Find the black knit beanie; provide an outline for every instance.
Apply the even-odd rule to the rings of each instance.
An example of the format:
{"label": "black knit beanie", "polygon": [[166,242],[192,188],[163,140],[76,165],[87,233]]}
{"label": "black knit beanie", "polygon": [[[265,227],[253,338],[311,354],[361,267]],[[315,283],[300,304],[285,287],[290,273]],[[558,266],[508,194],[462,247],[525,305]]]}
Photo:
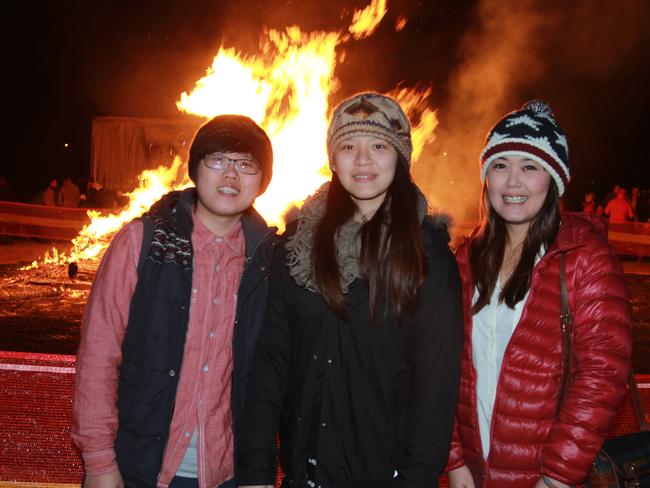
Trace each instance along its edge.
{"label": "black knit beanie", "polygon": [[233,151],[238,152],[250,152],[260,165],[262,173],[262,182],[260,190],[260,194],[265,191],[272,177],[273,159],[273,152],[271,142],[264,130],[248,117],[240,115],[220,115],[215,117],[201,127],[196,134],[191,145],[189,153],[188,174],[195,184],[198,165],[205,155],[217,152]]}

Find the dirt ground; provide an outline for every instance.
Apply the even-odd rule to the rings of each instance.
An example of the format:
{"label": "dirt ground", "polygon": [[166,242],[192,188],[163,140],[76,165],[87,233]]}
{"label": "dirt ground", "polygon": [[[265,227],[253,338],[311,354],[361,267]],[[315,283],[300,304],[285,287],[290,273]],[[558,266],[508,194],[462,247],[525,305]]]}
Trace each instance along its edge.
{"label": "dirt ground", "polygon": [[[18,268],[39,259],[54,246],[61,250],[67,250],[68,243],[21,239],[14,239],[11,244],[0,244],[0,350],[43,353],[75,354],[79,340],[81,318],[91,283],[80,280],[70,280],[65,269],[44,269],[20,272]],[[623,262],[635,323],[634,366],[637,373],[650,374],[650,261],[639,262],[623,258]]]}

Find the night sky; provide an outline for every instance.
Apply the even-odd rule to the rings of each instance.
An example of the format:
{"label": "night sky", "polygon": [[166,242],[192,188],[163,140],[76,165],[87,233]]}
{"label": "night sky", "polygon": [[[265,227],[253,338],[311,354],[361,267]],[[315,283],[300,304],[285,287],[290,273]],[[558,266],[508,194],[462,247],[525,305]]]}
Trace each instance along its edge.
{"label": "night sky", "polygon": [[[438,109],[437,139],[415,171],[432,182],[425,185],[432,192],[459,185],[466,178],[478,181],[477,159],[485,134],[500,115],[520,107],[529,98],[544,98],[550,103],[569,138],[572,180],[568,201],[579,202],[584,190],[606,191],[614,182],[645,188],[650,186],[649,126],[650,90],[650,2],[644,0],[508,1],[504,0],[388,1],[388,12],[374,36],[340,46],[346,57],[335,69],[341,88],[331,96],[331,104],[361,89],[388,91],[399,83],[432,87],[431,105]],[[69,175],[80,180],[89,177],[91,121],[96,116],[178,117],[175,102],[182,91],[191,91],[221,45],[256,55],[263,27],[280,28],[297,23],[304,31],[345,29],[355,8],[363,8],[369,2],[332,0],[238,1],[200,0],[78,1],[10,2],[5,7],[4,49],[7,111],[4,173],[20,198],[27,200],[53,177]],[[403,30],[396,33],[394,24],[400,15],[409,18]]]}

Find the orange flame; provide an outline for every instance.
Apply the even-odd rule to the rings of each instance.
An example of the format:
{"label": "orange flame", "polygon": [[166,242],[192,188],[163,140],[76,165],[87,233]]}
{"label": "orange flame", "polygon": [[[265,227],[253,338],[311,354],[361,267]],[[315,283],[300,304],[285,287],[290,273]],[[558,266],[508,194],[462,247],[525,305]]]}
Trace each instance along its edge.
{"label": "orange flame", "polygon": [[333,77],[338,33],[315,32],[307,35],[295,26],[282,31],[273,30],[267,31],[267,39],[262,48],[264,57],[241,57],[232,49],[220,49],[205,77],[199,80],[192,94],[183,93],[177,105],[180,110],[208,117],[226,113],[235,113],[247,115],[264,127],[273,143],[275,160],[273,178],[266,192],[257,199],[255,206],[269,223],[282,226],[282,214],[290,203],[299,204],[309,192],[324,182],[329,176],[326,157],[327,101],[330,90],[335,83]]}
{"label": "orange flame", "polygon": [[[266,30],[261,56],[241,56],[234,48],[223,48],[219,50],[205,76],[199,80],[191,93],[182,93],[177,104],[179,110],[209,118],[220,114],[235,113],[249,116],[265,129],[272,141],[274,150],[274,176],[266,192],[256,200],[256,207],[269,223],[283,228],[282,215],[290,205],[300,206],[305,198],[330,177],[326,148],[329,94],[338,87],[333,74],[336,64],[336,48],[339,43],[349,39],[349,35],[339,32],[322,32],[304,33],[296,25],[285,30]],[[67,256],[53,248],[53,255],[46,254],[47,262],[63,264],[78,260],[99,259],[114,233],[127,222],[139,216],[164,194],[172,189],[181,189],[191,184],[185,175],[183,162],[177,158],[171,167],[145,171],[141,174],[139,187],[128,195],[131,203],[121,213],[105,215],[90,211],[91,221],[72,242],[73,247]],[[437,124],[436,114],[426,103],[432,89],[398,87],[389,94],[400,102],[412,121],[413,161],[417,160],[425,144],[435,140],[434,130]],[[386,0],[373,0],[365,10],[356,12],[350,30],[357,39],[371,34],[386,13]],[[36,262],[27,268],[38,267]]]}
{"label": "orange flame", "polygon": [[400,16],[396,21],[395,25],[395,29],[398,33],[399,32],[405,27],[408,21],[408,18],[404,16]]}
{"label": "orange flame", "polygon": [[425,145],[431,143],[435,140],[435,135],[434,131],[438,123],[436,112],[428,106],[428,98],[431,94],[431,87],[421,91],[417,87],[409,88],[402,87],[393,90],[388,94],[395,98],[400,104],[409,117],[412,124],[411,133],[413,148],[412,160],[415,161],[419,158]]}
{"label": "orange flame", "polygon": [[352,23],[349,28],[349,32],[358,40],[369,36],[374,32],[386,13],[387,11],[387,0],[372,0],[370,5],[364,9],[355,11]]}

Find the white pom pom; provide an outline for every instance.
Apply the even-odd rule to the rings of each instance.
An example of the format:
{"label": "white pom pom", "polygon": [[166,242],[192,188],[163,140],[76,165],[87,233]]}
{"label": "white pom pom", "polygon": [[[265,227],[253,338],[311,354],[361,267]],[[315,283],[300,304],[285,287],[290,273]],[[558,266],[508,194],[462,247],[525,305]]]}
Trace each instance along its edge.
{"label": "white pom pom", "polygon": [[527,102],[523,105],[522,110],[529,110],[539,115],[547,117],[555,121],[554,113],[548,103],[542,100],[536,100],[531,100]]}

